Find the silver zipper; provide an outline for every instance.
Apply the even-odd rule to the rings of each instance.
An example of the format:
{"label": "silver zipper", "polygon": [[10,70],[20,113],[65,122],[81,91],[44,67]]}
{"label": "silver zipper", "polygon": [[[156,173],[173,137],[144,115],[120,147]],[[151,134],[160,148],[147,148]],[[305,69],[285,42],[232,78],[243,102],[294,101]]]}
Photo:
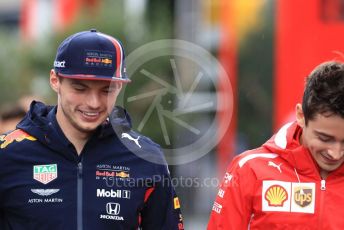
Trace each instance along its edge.
{"label": "silver zipper", "polygon": [[326,182],[323,178],[321,181],[321,190],[325,191],[326,189]]}
{"label": "silver zipper", "polygon": [[82,162],[79,162],[78,164],[77,181],[77,230],[83,230],[83,226],[82,205],[83,194],[82,185]]}

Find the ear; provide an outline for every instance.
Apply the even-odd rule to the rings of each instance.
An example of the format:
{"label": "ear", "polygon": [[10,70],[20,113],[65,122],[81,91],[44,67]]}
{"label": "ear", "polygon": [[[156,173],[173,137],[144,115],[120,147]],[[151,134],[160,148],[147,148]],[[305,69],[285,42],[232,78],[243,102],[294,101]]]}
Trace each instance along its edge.
{"label": "ear", "polygon": [[59,81],[58,77],[55,71],[54,70],[53,68],[50,72],[50,85],[53,90],[57,93],[58,93],[59,87],[60,82]]}
{"label": "ear", "polygon": [[304,128],[305,126],[305,121],[304,114],[302,108],[302,106],[299,102],[296,106],[296,120],[298,124],[301,128]]}

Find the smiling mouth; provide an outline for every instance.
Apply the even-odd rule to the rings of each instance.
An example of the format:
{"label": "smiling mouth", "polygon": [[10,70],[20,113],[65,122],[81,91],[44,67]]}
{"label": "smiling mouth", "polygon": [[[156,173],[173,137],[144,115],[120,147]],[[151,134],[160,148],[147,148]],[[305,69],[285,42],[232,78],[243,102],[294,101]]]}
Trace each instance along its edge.
{"label": "smiling mouth", "polygon": [[327,164],[331,165],[335,165],[339,163],[341,161],[339,160],[334,160],[328,157],[324,154],[321,154],[321,156],[325,162]]}
{"label": "smiling mouth", "polygon": [[84,115],[92,117],[98,116],[100,113],[98,112],[82,112]]}
{"label": "smiling mouth", "polygon": [[80,112],[82,116],[82,117],[85,121],[92,122],[96,121],[100,116],[101,114],[101,112],[92,112],[84,111],[80,111]]}

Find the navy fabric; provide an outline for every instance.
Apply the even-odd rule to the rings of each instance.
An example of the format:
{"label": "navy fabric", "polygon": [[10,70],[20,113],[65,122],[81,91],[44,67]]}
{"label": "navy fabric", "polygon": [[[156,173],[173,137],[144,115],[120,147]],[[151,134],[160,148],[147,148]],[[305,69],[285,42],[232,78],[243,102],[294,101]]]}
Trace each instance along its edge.
{"label": "navy fabric", "polygon": [[63,77],[96,80],[115,80],[127,82],[130,81],[126,74],[124,50],[120,41],[108,35],[98,32],[95,29],[90,31],[85,31],[74,34],[65,39],[58,48],[54,64],[54,69],[59,75]]}
{"label": "navy fabric", "polygon": [[[126,229],[183,229],[182,220],[178,199],[172,186],[167,164],[155,164],[145,160],[133,153],[133,150],[145,152],[145,157],[161,158],[164,163],[164,158],[159,146],[149,139],[132,130],[129,116],[124,109],[117,107],[111,115],[109,120],[99,127],[86,144],[80,155],[77,154],[75,148],[64,135],[55,118],[56,107],[47,106],[39,102],[33,102],[27,115],[18,125],[16,130],[0,137],[0,230],[90,230],[99,229],[103,230]],[[121,138],[123,133],[139,140],[140,147],[133,141],[128,138]]]}

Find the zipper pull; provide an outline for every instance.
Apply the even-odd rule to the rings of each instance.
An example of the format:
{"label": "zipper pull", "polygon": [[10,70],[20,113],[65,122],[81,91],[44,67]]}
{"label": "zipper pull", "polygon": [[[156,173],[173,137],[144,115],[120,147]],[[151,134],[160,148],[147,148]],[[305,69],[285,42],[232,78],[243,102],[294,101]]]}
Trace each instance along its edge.
{"label": "zipper pull", "polygon": [[81,177],[82,177],[82,164],[80,161],[78,164],[78,176]]}
{"label": "zipper pull", "polygon": [[326,182],[323,178],[321,181],[321,190],[325,191],[326,189]]}

